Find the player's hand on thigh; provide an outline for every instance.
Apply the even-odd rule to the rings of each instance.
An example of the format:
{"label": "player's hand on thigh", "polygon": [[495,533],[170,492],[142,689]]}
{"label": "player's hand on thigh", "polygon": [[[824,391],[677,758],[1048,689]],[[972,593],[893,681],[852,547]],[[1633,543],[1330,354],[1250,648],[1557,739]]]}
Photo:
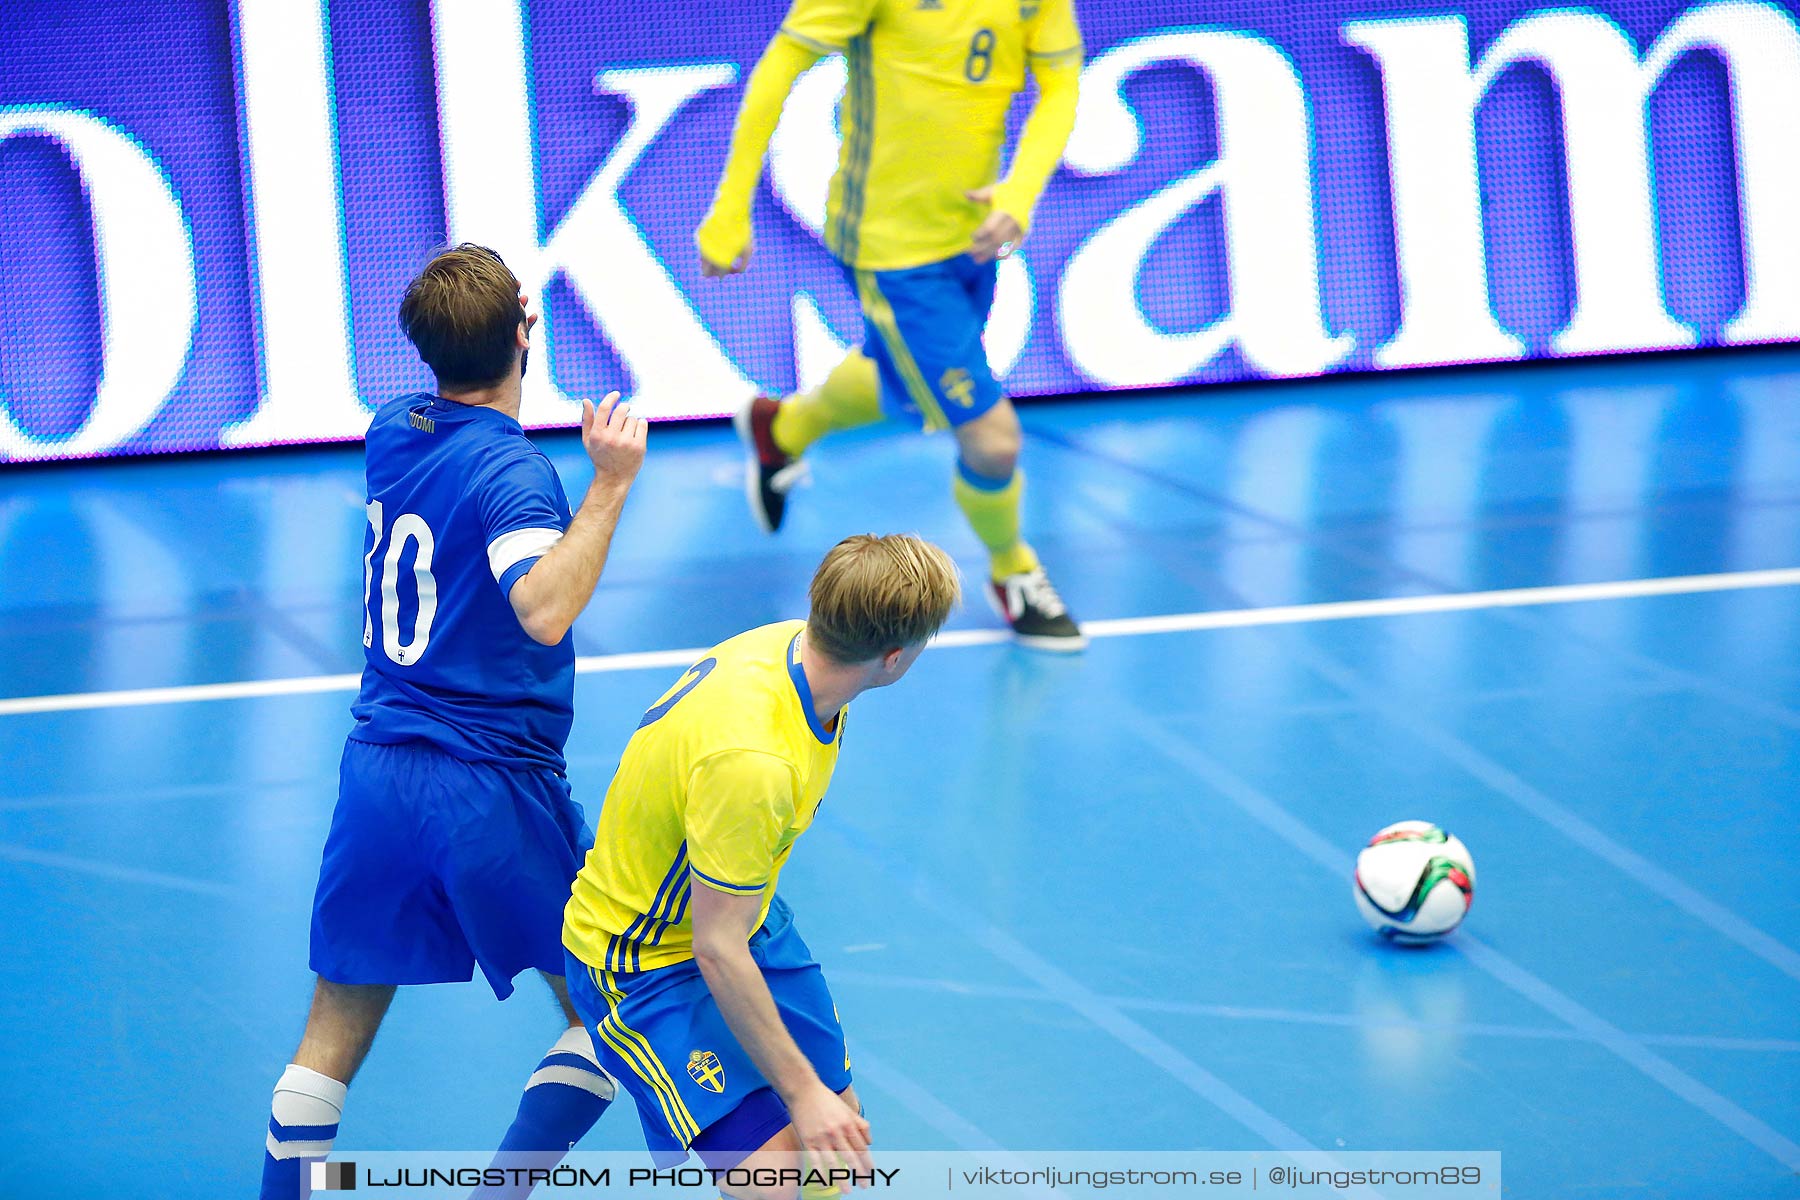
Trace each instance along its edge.
{"label": "player's hand on thigh", "polygon": [[598,474],[628,483],[636,476],[643,462],[647,439],[648,421],[632,414],[630,404],[621,400],[617,392],[611,392],[596,407],[590,400],[583,400],[582,443]]}
{"label": "player's hand on thigh", "polygon": [[[1008,213],[994,209],[974,231],[968,253],[978,263],[986,263],[1013,253],[1023,239],[1024,231],[1018,220]],[[964,193],[970,201],[982,205],[992,205],[994,188],[989,186]]]}
{"label": "player's hand on thigh", "polygon": [[840,1165],[859,1172],[869,1172],[874,1168],[868,1149],[871,1140],[869,1123],[842,1098],[821,1082],[814,1082],[805,1092],[788,1103],[790,1119],[803,1151],[820,1170],[828,1170]]}

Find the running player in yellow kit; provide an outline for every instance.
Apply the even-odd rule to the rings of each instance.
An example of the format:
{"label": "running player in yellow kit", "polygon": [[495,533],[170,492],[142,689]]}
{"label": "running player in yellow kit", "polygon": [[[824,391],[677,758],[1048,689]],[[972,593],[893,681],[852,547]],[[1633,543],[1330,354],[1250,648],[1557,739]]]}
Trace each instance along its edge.
{"label": "running player in yellow kit", "polygon": [[[753,510],[766,531],[778,529],[803,451],[823,435],[892,416],[954,433],[961,453],[953,486],[957,502],[991,555],[989,595],[1023,644],[1050,650],[1079,650],[1086,642],[1020,531],[1020,423],[992,374],[981,339],[996,283],[997,259],[1013,252],[1025,235],[1039,194],[1062,154],[1074,121],[1083,48],[1070,0],[797,0],[748,81],[727,164],[711,208],[695,234],[704,272],[712,277],[742,271],[752,252],[750,201],[785,98],[798,76],[824,55],[844,53],[850,77],[842,111],[843,144],[828,203],[824,242],[850,275],[865,316],[864,341],[814,390],[779,400],[757,396],[738,414],[738,429],[751,453],[749,491]],[[1007,112],[1029,66],[1040,92],[1006,176],[999,175]]]}
{"label": "running player in yellow kit", "polygon": [[752,629],[709,650],[647,711],[625,749],[601,810],[595,841],[573,886],[562,929],[570,994],[604,1062],[635,1099],[650,1150],[664,1163],[683,1160],[690,1149],[715,1169],[789,1168],[799,1150],[867,1168],[868,1127],[852,1089],[843,1031],[822,975],[775,887],[795,843],[816,817],[836,764],[850,701],[865,691],[898,682],[948,616],[960,593],[955,566],[941,549],[916,537],[859,535],[837,544],[811,582],[809,618]]}

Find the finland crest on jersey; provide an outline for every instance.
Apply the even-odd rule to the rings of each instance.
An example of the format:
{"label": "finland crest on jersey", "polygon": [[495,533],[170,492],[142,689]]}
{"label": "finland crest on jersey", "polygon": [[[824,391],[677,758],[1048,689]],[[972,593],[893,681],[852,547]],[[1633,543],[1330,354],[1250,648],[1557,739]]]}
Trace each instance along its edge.
{"label": "finland crest on jersey", "polygon": [[393,400],[378,409],[366,437],[367,493],[363,591],[365,666],[352,738],[374,743],[429,742],[460,759],[563,768],[562,751],[571,726],[574,653],[570,639],[548,648],[527,637],[506,596],[515,582],[559,539],[571,519],[569,505],[555,470],[512,418],[494,409],[463,405],[422,394]]}

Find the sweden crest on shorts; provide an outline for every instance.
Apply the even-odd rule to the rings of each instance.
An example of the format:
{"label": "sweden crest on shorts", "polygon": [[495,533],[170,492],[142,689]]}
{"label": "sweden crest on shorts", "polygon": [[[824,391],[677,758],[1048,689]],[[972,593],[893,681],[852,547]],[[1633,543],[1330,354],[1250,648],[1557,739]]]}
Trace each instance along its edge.
{"label": "sweden crest on shorts", "polygon": [[695,1050],[691,1053],[687,1063],[687,1071],[691,1078],[702,1087],[714,1093],[722,1093],[724,1089],[724,1072],[722,1064],[715,1052]]}
{"label": "sweden crest on shorts", "polygon": [[942,374],[939,381],[940,389],[943,394],[964,408],[972,407],[975,400],[975,383],[969,372],[961,367],[951,367]]}

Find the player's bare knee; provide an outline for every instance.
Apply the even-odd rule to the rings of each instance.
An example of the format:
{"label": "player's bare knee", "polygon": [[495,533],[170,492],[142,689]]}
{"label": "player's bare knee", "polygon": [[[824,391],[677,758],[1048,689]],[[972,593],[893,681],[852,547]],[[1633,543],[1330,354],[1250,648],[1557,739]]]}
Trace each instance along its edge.
{"label": "player's bare knee", "polygon": [[1022,431],[1016,414],[1009,404],[1004,403],[958,430],[959,447],[964,461],[977,474],[996,479],[1008,478],[1015,470],[1022,446]]}
{"label": "player's bare knee", "polygon": [[982,453],[978,461],[969,461],[970,467],[980,475],[998,480],[1008,479],[1013,475],[1016,469],[1019,456],[1019,444],[1015,441],[1010,445],[988,450]]}
{"label": "player's bare knee", "polygon": [[960,452],[968,467],[978,475],[995,479],[1006,479],[1012,475],[1016,467],[1021,447],[1021,439],[1016,428],[1010,431],[1004,429],[963,439]]}

